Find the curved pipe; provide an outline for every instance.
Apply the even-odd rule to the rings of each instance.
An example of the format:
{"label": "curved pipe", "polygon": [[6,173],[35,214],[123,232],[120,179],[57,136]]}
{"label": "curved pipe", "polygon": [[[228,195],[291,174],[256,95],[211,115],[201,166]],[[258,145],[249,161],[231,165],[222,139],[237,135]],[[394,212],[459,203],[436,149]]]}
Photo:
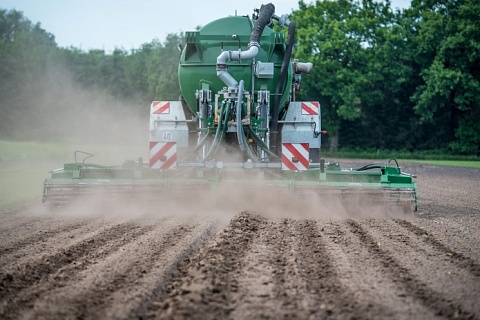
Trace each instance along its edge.
{"label": "curved pipe", "polygon": [[217,58],[217,75],[228,87],[237,88],[239,83],[231,76],[227,70],[227,63],[230,61],[238,61],[242,60],[253,59],[258,53],[260,49],[256,46],[252,46],[246,51],[225,51],[220,54]]}
{"label": "curved pipe", "polygon": [[230,61],[236,61],[252,59],[257,56],[260,49],[260,38],[264,29],[269,23],[274,13],[275,9],[273,4],[269,3],[269,4],[261,6],[258,18],[253,26],[249,44],[249,49],[246,51],[223,51],[217,58],[217,63],[216,68],[218,77],[229,87],[238,88],[238,82],[227,72],[227,63]]}

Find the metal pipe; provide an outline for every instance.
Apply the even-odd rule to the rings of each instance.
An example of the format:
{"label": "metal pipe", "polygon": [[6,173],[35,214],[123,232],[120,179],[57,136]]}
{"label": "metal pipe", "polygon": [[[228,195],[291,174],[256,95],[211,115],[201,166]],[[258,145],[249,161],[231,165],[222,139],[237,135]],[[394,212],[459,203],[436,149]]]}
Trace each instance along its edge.
{"label": "metal pipe", "polygon": [[249,44],[249,49],[245,51],[223,51],[217,58],[217,66],[216,64],[217,75],[228,87],[237,88],[239,83],[227,72],[227,63],[230,61],[236,61],[252,59],[257,56],[260,49],[260,38],[264,29],[269,23],[274,13],[275,9],[273,4],[269,3],[269,4],[261,6],[259,16],[252,29]]}
{"label": "metal pipe", "polygon": [[228,87],[237,88],[239,83],[231,76],[227,70],[227,63],[230,61],[239,61],[243,59],[245,60],[249,59],[253,59],[258,54],[259,50],[259,44],[257,43],[250,47],[247,51],[223,51],[217,58],[217,75]]}

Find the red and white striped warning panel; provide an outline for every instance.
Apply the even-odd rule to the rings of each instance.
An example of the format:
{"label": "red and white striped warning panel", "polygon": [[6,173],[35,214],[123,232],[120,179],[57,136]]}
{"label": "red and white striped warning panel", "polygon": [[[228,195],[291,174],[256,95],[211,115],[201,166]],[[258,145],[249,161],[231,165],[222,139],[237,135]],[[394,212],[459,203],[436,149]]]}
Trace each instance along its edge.
{"label": "red and white striped warning panel", "polygon": [[302,108],[302,115],[318,115],[319,113],[319,102],[302,102],[301,106]]}
{"label": "red and white striped warning panel", "polygon": [[282,170],[309,170],[309,143],[282,143]]}
{"label": "red and white striped warning panel", "polygon": [[175,142],[150,142],[150,168],[155,169],[171,169],[176,168],[177,164],[177,148]]}
{"label": "red and white striped warning panel", "polygon": [[168,101],[153,101],[151,105],[151,113],[154,114],[169,114],[170,112],[170,102]]}

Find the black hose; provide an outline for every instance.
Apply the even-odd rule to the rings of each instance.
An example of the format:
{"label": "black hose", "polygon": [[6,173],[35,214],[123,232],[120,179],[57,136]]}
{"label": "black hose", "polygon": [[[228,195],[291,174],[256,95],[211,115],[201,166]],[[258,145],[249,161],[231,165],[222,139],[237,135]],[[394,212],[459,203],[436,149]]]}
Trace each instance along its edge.
{"label": "black hose", "polygon": [[272,145],[276,148],[277,142],[277,136],[278,124],[280,109],[280,104],[284,91],[285,83],[288,73],[294,42],[296,25],[294,21],[289,23],[288,31],[286,51],[283,59],[281,68],[279,78],[276,89],[272,113],[272,122],[270,128],[272,132]]}
{"label": "black hose", "polygon": [[250,45],[254,44],[255,43],[259,44],[260,42],[260,38],[264,30],[265,26],[267,26],[270,22],[271,18],[273,15],[275,11],[275,6],[271,3],[264,5],[261,6],[258,18],[256,21],[254,27],[253,25],[252,32],[250,38]]}
{"label": "black hose", "polygon": [[217,149],[216,145],[220,142],[218,141],[221,140],[222,128],[222,118],[225,111],[226,107],[225,103],[223,103],[220,109],[218,120],[219,118],[218,123],[215,135],[211,146],[202,162],[204,162],[209,158],[213,151]]}
{"label": "black hose", "polygon": [[[215,145],[214,155],[216,154],[218,149],[221,144],[221,143],[225,136],[227,129],[228,131],[228,126],[229,110],[227,109],[225,109],[224,112],[223,124],[221,124],[219,121],[219,125],[222,125],[222,126],[220,138],[216,146]],[[230,106],[231,105],[227,105],[227,108]],[[220,118],[219,120],[221,120]]]}
{"label": "black hose", "polygon": [[360,168],[353,169],[353,171],[363,171],[375,169],[380,169],[382,166],[374,164],[370,164],[366,165]]}
{"label": "black hose", "polygon": [[265,151],[268,155],[272,157],[277,158],[278,156],[268,149],[268,148],[264,141],[256,134],[251,126],[249,126],[249,131],[252,136],[261,149]]}

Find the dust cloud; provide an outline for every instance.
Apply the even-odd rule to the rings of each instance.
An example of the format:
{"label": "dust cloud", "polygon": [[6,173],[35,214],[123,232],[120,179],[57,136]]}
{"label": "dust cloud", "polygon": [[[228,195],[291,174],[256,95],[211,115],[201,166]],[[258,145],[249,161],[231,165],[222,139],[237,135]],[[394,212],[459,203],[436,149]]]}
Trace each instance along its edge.
{"label": "dust cloud", "polygon": [[25,81],[20,92],[16,92],[17,104],[21,104],[24,108],[9,111],[8,136],[12,140],[62,143],[68,146],[70,159],[57,159],[61,164],[73,161],[73,151],[80,150],[96,154],[95,161],[119,164],[127,159],[132,159],[148,154],[148,124],[149,104],[141,105],[134,103],[127,98],[121,101],[113,99],[109,95],[94,88],[82,87],[73,77],[69,71],[59,64],[45,66],[45,72],[39,77]]}
{"label": "dust cloud", "polygon": [[[410,204],[398,203],[386,201],[386,191],[369,192],[365,189],[351,189],[349,193],[338,188],[313,186],[309,187],[301,187],[293,193],[283,175],[267,177],[269,169],[263,177],[258,175],[255,170],[242,169],[236,170],[230,168],[220,173],[221,179],[218,188],[216,207],[226,211],[239,213],[243,211],[253,212],[273,219],[316,219],[339,220],[355,218],[409,218],[413,216]],[[246,160],[237,148],[227,146],[219,149],[219,158],[225,161],[241,162]],[[282,185],[273,180],[283,180]],[[270,169],[271,173],[280,169]]]}
{"label": "dust cloud", "polygon": [[354,195],[345,200],[344,196],[340,195],[333,190],[314,187],[301,193],[293,193],[286,188],[280,189],[275,186],[269,186],[267,180],[261,181],[260,179],[255,181],[250,180],[250,184],[241,189],[235,187],[229,196],[223,197],[226,201],[222,206],[238,212],[244,211],[248,211],[275,219],[304,219],[337,220],[356,218],[406,218],[413,215],[409,208],[405,208],[393,203],[386,203],[373,196],[364,196],[360,193],[358,196]]}

